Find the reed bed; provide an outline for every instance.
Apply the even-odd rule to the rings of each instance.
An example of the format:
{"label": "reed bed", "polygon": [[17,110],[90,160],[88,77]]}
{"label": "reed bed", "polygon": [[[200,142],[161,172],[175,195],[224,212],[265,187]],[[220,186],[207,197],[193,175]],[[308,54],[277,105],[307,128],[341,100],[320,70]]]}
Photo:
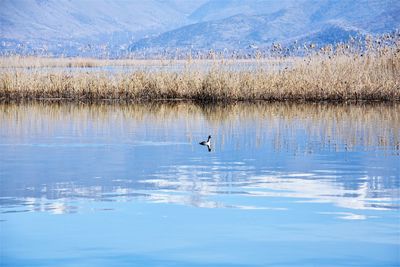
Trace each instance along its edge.
{"label": "reed bed", "polygon": [[[208,69],[194,68],[202,61],[190,59],[184,63],[185,67],[178,71],[173,71],[174,61],[169,61],[166,66],[155,71],[136,70],[122,72],[96,71],[40,70],[36,68],[5,68],[0,71],[0,100],[7,101],[33,99],[65,99],[73,101],[85,101],[89,102],[104,100],[131,101],[179,100],[191,100],[201,102],[226,101],[253,101],[257,100],[280,101],[400,101],[400,41],[396,40],[389,45],[371,49],[366,48],[355,50],[345,44],[333,50],[323,48],[304,57],[274,58],[270,64],[279,68],[269,68],[262,65],[267,59],[253,59],[254,67],[249,70],[240,68],[242,62],[222,59],[214,60]],[[141,61],[141,64],[150,64],[150,61]],[[107,64],[99,60],[100,64]],[[226,69],[226,65],[232,66]]]}

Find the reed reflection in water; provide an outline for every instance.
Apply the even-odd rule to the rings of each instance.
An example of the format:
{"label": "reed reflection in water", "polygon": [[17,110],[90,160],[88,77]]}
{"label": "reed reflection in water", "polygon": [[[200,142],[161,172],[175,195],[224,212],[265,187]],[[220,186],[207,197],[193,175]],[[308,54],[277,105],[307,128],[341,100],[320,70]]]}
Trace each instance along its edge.
{"label": "reed reflection in water", "polygon": [[[352,209],[398,209],[399,191],[399,175],[400,105],[373,105],[289,104],[244,103],[222,106],[203,106],[179,102],[173,103],[118,105],[56,104],[37,103],[1,105],[1,143],[3,168],[1,192],[3,207],[19,210],[47,210],[55,212],[76,212],[80,208],[63,202],[73,198],[87,198],[95,200],[123,201],[137,199],[155,202],[183,204],[211,208],[223,207],[249,209],[287,209],[283,206],[266,206],[262,198],[283,197],[318,202],[327,202],[340,207]],[[213,136],[213,152],[205,156],[197,143],[209,134]],[[232,200],[228,196],[241,196]]]}
{"label": "reed reflection in water", "polygon": [[[273,140],[275,150],[288,149],[295,149],[291,145],[299,145],[295,143],[290,144],[283,140],[296,135],[296,131],[301,130],[311,139],[317,137],[321,139],[321,145],[346,144],[348,149],[354,146],[362,146],[367,149],[378,147],[384,149],[399,146],[400,104],[377,104],[373,105],[351,104],[328,104],[250,103],[243,103],[213,106],[205,106],[187,103],[167,103],[119,105],[102,104],[104,105],[72,104],[63,103],[59,104],[33,103],[21,104],[1,104],[2,135],[13,135],[18,143],[23,138],[28,138],[32,136],[49,135],[57,134],[57,129],[70,128],[79,135],[85,135],[92,130],[112,138],[112,134],[122,134],[138,127],[157,127],[164,138],[168,138],[169,128],[184,126],[181,130],[187,137],[183,140],[191,142],[193,133],[197,131],[206,124],[210,127],[214,134],[219,133],[221,139],[219,143],[223,149],[224,140],[236,132],[241,131],[237,127],[255,126],[255,136],[243,140],[249,143],[243,145],[257,148],[262,141]],[[284,147],[285,142],[288,146]]]}

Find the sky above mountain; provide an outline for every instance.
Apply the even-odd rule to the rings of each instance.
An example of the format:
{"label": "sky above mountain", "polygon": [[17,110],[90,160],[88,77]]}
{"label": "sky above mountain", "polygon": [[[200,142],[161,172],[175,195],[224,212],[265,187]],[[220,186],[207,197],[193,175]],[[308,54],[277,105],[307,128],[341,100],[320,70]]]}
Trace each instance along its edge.
{"label": "sky above mountain", "polygon": [[120,49],[157,49],[194,47],[200,49],[215,48],[219,49],[228,48],[236,49],[251,44],[266,45],[276,41],[282,42],[296,39],[319,38],[317,40],[333,42],[353,33],[371,34],[391,31],[400,27],[400,1],[394,0],[245,0],[112,0],[0,0],[0,51],[9,50],[21,42],[31,49],[45,45],[56,51],[58,47],[64,47],[76,51],[81,50],[82,45],[93,44],[104,44],[121,47]]}

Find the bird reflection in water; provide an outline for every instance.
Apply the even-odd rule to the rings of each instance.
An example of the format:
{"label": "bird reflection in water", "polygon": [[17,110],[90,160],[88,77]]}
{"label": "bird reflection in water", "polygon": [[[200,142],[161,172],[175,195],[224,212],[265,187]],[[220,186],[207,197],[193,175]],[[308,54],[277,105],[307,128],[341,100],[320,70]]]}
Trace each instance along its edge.
{"label": "bird reflection in water", "polygon": [[203,141],[199,143],[200,145],[207,146],[209,152],[211,152],[211,145],[210,138],[211,140],[211,135],[209,135],[207,141]]}

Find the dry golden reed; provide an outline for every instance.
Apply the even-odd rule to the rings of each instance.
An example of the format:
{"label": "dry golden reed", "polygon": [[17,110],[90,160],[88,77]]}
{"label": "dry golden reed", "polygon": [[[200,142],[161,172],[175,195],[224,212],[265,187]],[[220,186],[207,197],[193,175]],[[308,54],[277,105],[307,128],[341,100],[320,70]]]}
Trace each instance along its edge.
{"label": "dry golden reed", "polygon": [[[238,61],[235,68],[234,61],[215,60],[209,69],[196,68],[196,64],[203,64],[198,60],[186,62],[184,68],[174,71],[175,62],[171,61],[163,68],[151,71],[136,69],[129,71],[69,71],[64,68],[60,70],[51,69],[6,67],[5,61],[10,59],[3,59],[2,68],[0,72],[0,100],[7,101],[33,99],[64,99],[76,101],[98,101],[102,100],[137,101],[171,100],[182,99],[202,102],[223,101],[252,101],[256,100],[287,101],[400,101],[400,54],[399,41],[394,45],[360,53],[340,52],[315,53],[306,57],[276,60],[270,62],[271,67],[274,63],[278,68],[269,68],[261,65],[259,60],[255,58],[252,70],[240,67],[243,62]],[[107,63],[93,59],[87,62],[79,58],[72,66],[87,65],[99,66]],[[19,59],[19,66],[29,66],[30,57],[25,64]],[[42,62],[30,66],[44,66],[51,63]],[[124,64],[122,60],[120,63],[109,63],[108,65]],[[61,60],[58,66],[64,66],[65,62]],[[149,61],[142,61],[142,65],[150,64]],[[140,65],[137,60],[130,64]]]}

